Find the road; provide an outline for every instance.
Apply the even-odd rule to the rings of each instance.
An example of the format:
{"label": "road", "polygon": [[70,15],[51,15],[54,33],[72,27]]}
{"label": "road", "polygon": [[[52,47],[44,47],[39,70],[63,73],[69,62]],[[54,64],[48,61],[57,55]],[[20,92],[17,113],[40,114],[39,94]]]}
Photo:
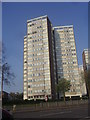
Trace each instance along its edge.
{"label": "road", "polygon": [[21,111],[14,113],[14,116],[15,120],[18,120],[15,118],[20,118],[18,119],[23,118],[79,118],[79,120],[83,120],[83,118],[87,118],[88,116],[88,105],[82,105],[78,106],[72,106],[74,107],[60,109],[60,108],[50,110],[40,111],[28,112],[30,111],[23,112],[19,112]]}

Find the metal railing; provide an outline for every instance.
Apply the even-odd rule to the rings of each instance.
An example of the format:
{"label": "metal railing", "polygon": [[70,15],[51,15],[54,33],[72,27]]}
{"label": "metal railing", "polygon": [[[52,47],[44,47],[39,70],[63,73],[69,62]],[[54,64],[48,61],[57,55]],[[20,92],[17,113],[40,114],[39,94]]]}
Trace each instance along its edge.
{"label": "metal railing", "polygon": [[52,109],[61,108],[65,108],[77,106],[81,105],[88,104],[88,100],[73,100],[69,101],[65,101],[67,102],[60,101],[56,102],[58,101],[54,102],[43,102],[36,104],[25,104],[19,105],[7,106],[3,106],[3,108],[9,110],[13,112],[27,111],[31,111],[44,110]]}

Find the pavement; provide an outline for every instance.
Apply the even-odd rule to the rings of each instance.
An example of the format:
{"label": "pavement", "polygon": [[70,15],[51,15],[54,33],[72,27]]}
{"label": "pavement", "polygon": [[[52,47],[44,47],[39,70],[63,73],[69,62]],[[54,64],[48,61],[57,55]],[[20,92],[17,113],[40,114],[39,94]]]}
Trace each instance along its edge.
{"label": "pavement", "polygon": [[27,112],[23,111],[15,112],[13,114],[15,120],[20,120],[20,118],[24,118],[23,119],[28,118],[32,118],[36,119],[35,118],[37,119],[40,118],[38,119],[43,118],[51,118],[55,119],[53,118],[57,119],[55,118],[59,119],[57,118],[61,119],[65,119],[66,118],[67,119],[68,118],[72,120],[73,119],[78,120],[76,119],[81,120],[86,120],[86,119],[90,120],[90,118],[88,116],[88,105],[78,105],[80,106],[76,106],[67,108],[63,108],[59,109],[61,108],[50,109],[48,110],[34,111],[30,112],[32,111],[25,111]]}

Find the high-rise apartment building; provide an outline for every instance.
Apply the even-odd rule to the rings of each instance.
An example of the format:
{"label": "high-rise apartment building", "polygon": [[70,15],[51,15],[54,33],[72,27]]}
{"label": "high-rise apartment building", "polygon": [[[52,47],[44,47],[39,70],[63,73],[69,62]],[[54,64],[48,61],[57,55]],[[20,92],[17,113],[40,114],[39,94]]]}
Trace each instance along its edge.
{"label": "high-rise apartment building", "polygon": [[35,18],[27,21],[27,34],[24,38],[24,77],[24,99],[23,97],[24,101],[26,99],[30,100],[34,99],[45,99],[46,96],[51,99],[53,98],[54,100],[55,96],[55,89],[56,73],[55,68],[56,70],[55,63],[55,53],[54,48],[55,48],[53,36],[52,24],[51,23],[47,16],[40,16],[42,17]]}
{"label": "high-rise apartment building", "polygon": [[68,91],[70,92],[66,92],[65,95],[66,96],[82,96],[80,86],[79,72],[78,68],[78,64],[76,50],[75,40],[74,36],[73,25],[69,25],[71,26],[62,26],[54,27],[55,44],[56,48],[56,54],[57,70],[57,77],[59,82],[60,78],[67,78],[65,79],[70,80],[71,86],[70,90]]}
{"label": "high-rise apartment building", "polygon": [[[82,54],[83,64],[84,74],[85,76],[85,72],[89,71],[87,70],[90,69],[90,57],[89,53],[90,55],[90,50],[86,49],[84,49]],[[87,95],[89,95],[88,90],[88,88],[86,80],[85,81],[86,83]]]}
{"label": "high-rise apartment building", "polygon": [[86,49],[84,49],[82,54],[83,64],[84,72],[86,69],[87,71],[90,66],[90,57],[89,59],[90,50]]}
{"label": "high-rise apartment building", "polygon": [[59,79],[62,78],[66,78],[68,81],[69,79],[71,84],[71,88],[67,93],[66,91],[65,95],[70,97],[73,96],[82,96],[81,90],[80,87],[80,83],[79,74],[77,57],[76,52],[76,47],[75,43],[73,27],[72,25],[68,26],[63,26],[53,27],[50,21],[47,16],[40,16],[42,17],[35,18],[27,21],[27,33],[25,37],[24,38],[24,81],[23,95],[24,93],[24,100],[26,99],[30,100],[34,99],[45,99],[46,96],[48,96],[48,98],[53,99],[57,98],[58,94],[56,94],[55,87],[58,82]]}

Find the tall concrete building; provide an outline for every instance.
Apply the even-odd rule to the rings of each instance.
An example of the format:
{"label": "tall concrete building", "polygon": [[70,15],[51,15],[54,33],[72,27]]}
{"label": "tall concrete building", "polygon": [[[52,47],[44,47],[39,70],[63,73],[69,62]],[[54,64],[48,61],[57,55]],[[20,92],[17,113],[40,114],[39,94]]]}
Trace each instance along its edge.
{"label": "tall concrete building", "polygon": [[79,72],[78,68],[78,64],[76,50],[75,40],[74,36],[73,25],[69,25],[71,26],[62,26],[54,27],[55,44],[56,48],[56,56],[57,70],[58,82],[60,78],[67,78],[65,79],[70,80],[71,86],[70,90],[68,91],[70,92],[66,92],[65,95],[66,96],[70,96],[68,97],[75,96],[82,96],[80,85]]}
{"label": "tall concrete building", "polygon": [[[88,69],[90,69],[90,50],[86,49],[84,49],[82,54],[83,64],[84,73],[87,72]],[[89,95],[88,90],[88,88],[86,80],[85,81],[86,83],[87,95]]]}
{"label": "tall concrete building", "polygon": [[42,17],[35,18],[27,21],[27,33],[25,37],[24,38],[24,74],[24,89],[23,87],[24,95],[24,100],[26,99],[30,100],[35,99],[33,100],[40,99],[45,99],[45,98],[47,95],[49,99],[55,99],[55,84],[56,78],[55,55],[55,48],[53,36],[52,24],[51,23],[47,16],[40,16]]}
{"label": "tall concrete building", "polygon": [[87,71],[90,66],[90,58],[89,53],[90,55],[90,50],[86,49],[84,49],[82,55],[83,62],[83,66],[84,72],[86,69]]}
{"label": "tall concrete building", "polygon": [[57,98],[57,95],[55,90],[55,86],[60,78],[65,78],[71,82],[71,88],[67,93],[66,91],[65,95],[70,97],[73,96],[82,96],[80,85],[79,73],[77,57],[76,52],[76,47],[75,43],[73,27],[72,25],[68,26],[63,26],[53,27],[50,21],[47,16],[40,16],[42,17],[35,18],[27,21],[27,33],[25,37],[24,38],[24,71],[23,77],[24,79],[23,97],[24,101],[26,99],[30,100],[35,99],[33,100],[40,99],[45,99],[47,95],[49,97],[47,98],[53,99]]}

